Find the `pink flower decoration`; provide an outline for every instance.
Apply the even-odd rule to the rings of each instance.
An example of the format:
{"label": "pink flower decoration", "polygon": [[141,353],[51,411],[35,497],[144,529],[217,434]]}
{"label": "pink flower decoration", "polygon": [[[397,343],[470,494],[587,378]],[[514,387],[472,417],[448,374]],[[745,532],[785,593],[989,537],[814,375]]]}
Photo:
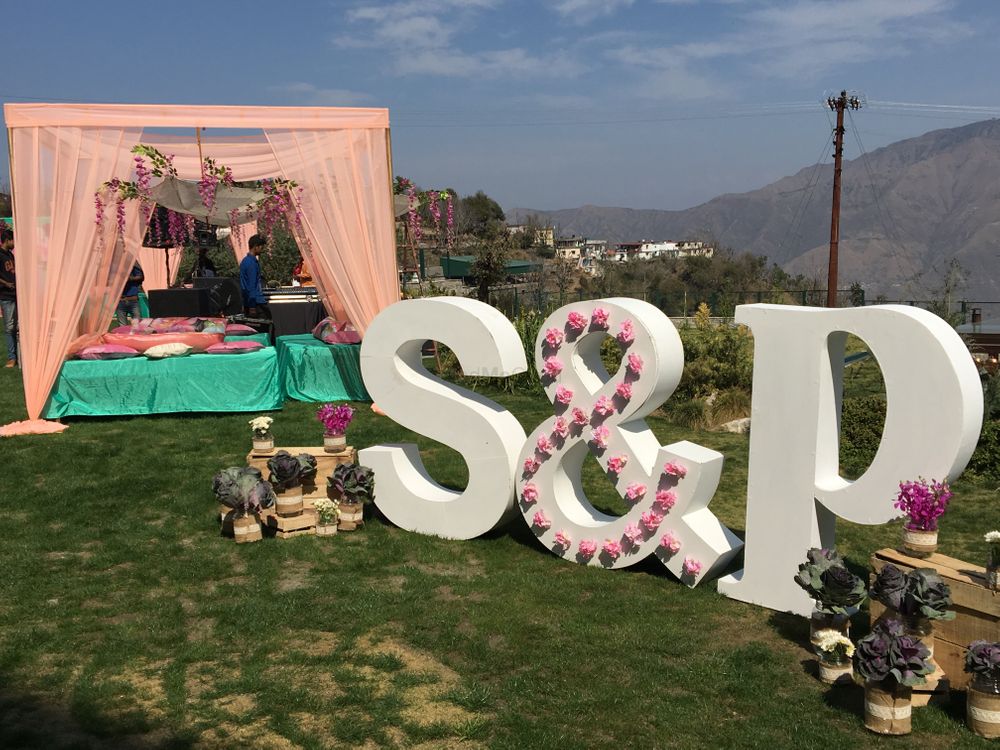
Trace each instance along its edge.
{"label": "pink flower decoration", "polygon": [[612,559],[615,560],[621,555],[622,549],[621,545],[618,541],[612,540],[606,540],[602,546],[603,552]]}
{"label": "pink flower decoration", "polygon": [[670,510],[676,502],[676,496],[671,490],[660,490],[656,492],[655,500],[655,504],[659,506],[664,512]]}
{"label": "pink flower decoration", "polygon": [[539,469],[540,463],[535,457],[530,457],[525,460],[523,466],[525,474],[532,475]]}
{"label": "pink flower decoration", "polygon": [[662,515],[651,510],[641,513],[641,523],[644,528],[651,532],[656,530],[659,526],[663,519]]}
{"label": "pink flower decoration", "polygon": [[643,359],[637,352],[633,352],[627,355],[627,368],[637,375],[642,371],[643,365]]}
{"label": "pink flower decoration", "polygon": [[569,429],[567,421],[562,417],[557,418],[553,428],[553,434],[559,438],[564,440],[568,437]]}
{"label": "pink flower decoration", "polygon": [[647,485],[640,483],[630,483],[626,489],[626,498],[633,503],[643,496],[644,496],[647,490]]}
{"label": "pink flower decoration", "polygon": [[677,553],[681,547],[681,543],[672,533],[668,531],[661,537],[660,542],[661,547],[667,549],[672,553]]}
{"label": "pink flower decoration", "polygon": [[545,335],[545,342],[550,349],[557,349],[563,340],[563,331],[554,327],[546,330]]}
{"label": "pink flower decoration", "polygon": [[532,525],[542,529],[548,529],[551,525],[551,521],[548,519],[543,510],[538,510],[533,516]]}
{"label": "pink flower decoration", "polygon": [[553,444],[547,435],[542,435],[538,437],[536,444],[537,450],[542,453],[549,454],[553,449]]}
{"label": "pink flower decoration", "polygon": [[572,417],[574,423],[581,426],[585,425],[589,423],[589,417],[583,410],[575,407],[572,411]]}
{"label": "pink flower decoration", "polygon": [[624,400],[628,400],[632,398],[632,388],[630,383],[623,381],[616,386],[616,394]]}
{"label": "pink flower decoration", "polygon": [[702,567],[701,563],[692,557],[689,556],[684,558],[683,567],[683,572],[688,575],[695,576],[701,571]]}
{"label": "pink flower decoration", "polygon": [[608,324],[609,312],[603,308],[599,307],[594,309],[591,318],[591,322],[595,327],[606,328]]}
{"label": "pink flower decoration", "polygon": [[581,556],[585,558],[590,558],[596,553],[597,545],[595,540],[581,540],[578,546],[578,551]]}
{"label": "pink flower decoration", "polygon": [[669,462],[664,465],[663,471],[667,474],[679,478],[685,477],[687,473],[687,468],[681,464]]}
{"label": "pink flower decoration", "polygon": [[563,371],[563,363],[556,356],[551,356],[544,359],[543,369],[544,375],[550,378],[555,378]]}
{"label": "pink flower decoration", "polygon": [[634,523],[630,523],[625,526],[623,535],[632,546],[636,544],[642,539],[642,532],[638,525]]}
{"label": "pink flower decoration", "polygon": [[603,416],[610,416],[614,411],[614,406],[610,399],[606,396],[601,396],[596,402],[593,408],[593,411]]}
{"label": "pink flower decoration", "polygon": [[610,435],[609,430],[605,425],[598,425],[592,432],[592,440],[599,448],[607,448],[607,441]]}
{"label": "pink flower decoration", "polygon": [[572,540],[570,535],[564,531],[560,531],[555,534],[554,539],[555,544],[565,550],[569,549],[572,543]]}
{"label": "pink flower decoration", "polygon": [[631,344],[634,340],[634,328],[631,320],[625,320],[621,325],[620,329],[617,335],[617,338],[619,342],[625,345]]}
{"label": "pink flower decoration", "polygon": [[537,487],[531,483],[527,483],[523,486],[522,493],[522,498],[525,503],[532,504],[537,501],[539,494]]}
{"label": "pink flower decoration", "polygon": [[579,312],[573,311],[568,314],[567,323],[570,328],[576,331],[581,331],[587,326],[587,320],[585,316]]}
{"label": "pink flower decoration", "polygon": [[616,475],[621,473],[628,461],[628,457],[624,455],[612,457],[608,461],[608,470]]}
{"label": "pink flower decoration", "polygon": [[556,390],[555,399],[559,404],[567,405],[570,403],[574,395],[572,390],[562,385],[559,385]]}

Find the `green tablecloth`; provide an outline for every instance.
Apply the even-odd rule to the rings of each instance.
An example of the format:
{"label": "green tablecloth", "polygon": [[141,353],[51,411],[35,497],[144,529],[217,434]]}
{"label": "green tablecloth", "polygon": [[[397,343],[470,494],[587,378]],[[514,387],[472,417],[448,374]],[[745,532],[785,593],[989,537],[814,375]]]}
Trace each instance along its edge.
{"label": "green tablecloth", "polygon": [[305,402],[350,401],[371,401],[370,397],[364,386],[360,370],[360,344],[325,344],[310,334],[278,336],[275,346],[278,354],[278,364],[284,389],[288,397]]}
{"label": "green tablecloth", "polygon": [[269,334],[265,333],[254,333],[256,334],[240,335],[228,335],[224,337],[224,341],[228,342],[233,341],[254,341],[260,343],[264,346],[267,347],[271,346]]}
{"label": "green tablecloth", "polygon": [[111,361],[72,360],[64,362],[43,416],[50,419],[68,416],[92,416],[192,412],[245,412],[281,409],[284,397],[275,348],[268,347],[251,353],[224,355],[195,354],[186,357],[152,360],[142,357]]}

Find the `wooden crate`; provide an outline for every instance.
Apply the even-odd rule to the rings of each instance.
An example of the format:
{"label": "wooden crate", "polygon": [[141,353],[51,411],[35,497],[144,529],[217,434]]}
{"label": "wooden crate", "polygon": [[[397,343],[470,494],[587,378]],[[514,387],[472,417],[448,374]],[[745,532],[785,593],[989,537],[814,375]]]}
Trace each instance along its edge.
{"label": "wooden crate", "polygon": [[284,539],[302,535],[314,534],[316,525],[318,521],[318,515],[316,511],[308,509],[295,516],[279,516],[275,514],[268,514],[261,520],[269,528],[274,530],[276,537]]}
{"label": "wooden crate", "polygon": [[[969,643],[976,640],[1000,641],[1000,593],[988,590],[985,585],[985,568],[936,553],[925,559],[914,558],[892,549],[883,549],[874,553],[871,559],[872,568],[877,573],[889,562],[905,573],[917,568],[933,568],[950,586],[953,606],[956,616],[952,621],[934,621],[935,649],[934,657],[949,680],[952,688],[965,688],[971,676],[964,672],[965,651]],[[876,601],[870,601],[870,610],[872,623],[885,612],[885,607]]]}
{"label": "wooden crate", "polygon": [[304,508],[311,509],[316,499],[327,497],[327,479],[337,465],[347,463],[356,463],[356,450],[350,446],[340,453],[325,453],[322,447],[278,447],[269,451],[262,451],[252,450],[247,456],[247,462],[248,466],[259,469],[266,480],[268,475],[267,460],[279,450],[284,450],[293,455],[301,453],[308,453],[314,456],[317,462],[317,473],[315,479],[303,483]]}

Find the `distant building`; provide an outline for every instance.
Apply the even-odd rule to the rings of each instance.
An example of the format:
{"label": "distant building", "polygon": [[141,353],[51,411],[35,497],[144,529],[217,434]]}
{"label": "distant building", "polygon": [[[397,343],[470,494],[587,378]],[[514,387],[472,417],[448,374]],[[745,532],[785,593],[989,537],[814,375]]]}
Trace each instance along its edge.
{"label": "distant building", "polygon": [[674,259],[686,257],[713,257],[714,249],[699,241],[656,241],[640,240],[642,241],[620,243],[612,250],[605,251],[607,259],[616,262],[624,262],[632,260],[648,260],[656,258],[667,258]]}
{"label": "distant building", "polygon": [[[535,227],[534,229],[533,245],[551,248],[555,246],[554,227]],[[531,225],[523,224],[507,225],[507,230],[510,235],[525,234],[529,229]]]}

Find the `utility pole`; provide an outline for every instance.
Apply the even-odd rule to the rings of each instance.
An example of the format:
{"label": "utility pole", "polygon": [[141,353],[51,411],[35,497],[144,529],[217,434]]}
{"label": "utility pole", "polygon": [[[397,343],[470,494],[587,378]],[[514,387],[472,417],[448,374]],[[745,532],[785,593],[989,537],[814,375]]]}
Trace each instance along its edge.
{"label": "utility pole", "polygon": [[838,263],[840,208],[844,126],[844,113],[846,109],[858,110],[862,104],[857,96],[848,96],[847,91],[842,91],[838,97],[828,97],[827,102],[830,109],[836,112],[837,120],[834,136],[834,174],[828,273],[827,307],[832,308],[837,307]]}

